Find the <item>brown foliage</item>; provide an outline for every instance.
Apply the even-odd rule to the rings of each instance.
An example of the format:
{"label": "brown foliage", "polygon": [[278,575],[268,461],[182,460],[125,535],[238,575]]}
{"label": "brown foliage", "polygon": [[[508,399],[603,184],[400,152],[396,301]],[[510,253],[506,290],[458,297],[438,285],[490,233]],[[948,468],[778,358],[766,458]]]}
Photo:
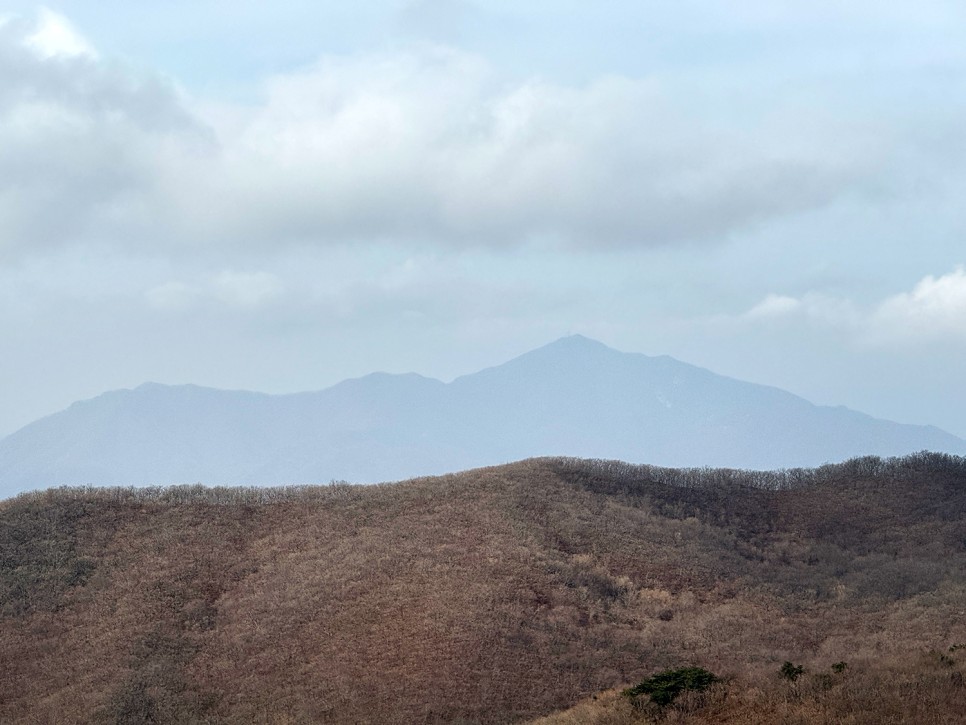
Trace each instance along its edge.
{"label": "brown foliage", "polygon": [[638,706],[616,690],[601,693],[567,710],[532,721],[531,725],[643,725],[655,722],[678,725],[758,725],[762,723],[786,723],[790,725],[881,725],[885,723],[913,723],[917,725],[935,725],[963,722],[966,717],[966,688],[963,683],[966,664],[950,659],[946,662],[938,652],[918,652],[902,658],[892,657],[856,660],[847,670],[836,672],[829,667],[791,682],[754,668],[746,668],[735,672],[729,680],[714,686],[707,693],[685,693],[668,709]]}
{"label": "brown foliage", "polygon": [[[0,504],[0,721],[497,723],[526,721],[668,667],[699,664],[729,679],[729,689],[675,709],[668,717],[702,718],[701,712],[767,713],[766,721],[804,722],[794,710],[836,713],[831,702],[865,703],[863,691],[896,686],[924,705],[889,711],[915,718],[962,704],[952,676],[963,670],[927,660],[913,674],[908,653],[966,642],[966,521],[966,464],[962,459],[924,454],[899,460],[866,459],[807,472],[672,471],[603,461],[543,459],[438,478],[368,487],[342,485],[288,489],[64,489],[22,496]],[[775,672],[786,659],[818,672],[843,659],[850,667],[800,693],[783,690]]]}

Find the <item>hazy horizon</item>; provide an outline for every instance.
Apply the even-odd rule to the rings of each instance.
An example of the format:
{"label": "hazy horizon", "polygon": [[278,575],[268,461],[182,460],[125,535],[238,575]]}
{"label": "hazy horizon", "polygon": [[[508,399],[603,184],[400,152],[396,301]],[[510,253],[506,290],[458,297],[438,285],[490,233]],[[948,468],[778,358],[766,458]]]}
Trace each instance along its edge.
{"label": "hazy horizon", "polygon": [[[146,380],[134,386],[101,391],[92,397],[72,401],[69,407],[76,403],[84,403],[112,393],[137,390],[152,386],[169,387],[193,387],[222,392],[253,393],[258,395],[279,396],[294,396],[310,393],[324,392],[341,384],[354,382],[377,376],[403,377],[414,376],[435,383],[441,383],[448,386],[464,378],[470,378],[479,373],[486,373],[534,353],[560,346],[575,340],[590,346],[602,346],[610,351],[653,358],[665,358],[688,367],[719,376],[717,371],[709,368],[693,365],[689,362],[665,355],[650,355],[630,350],[619,350],[577,332],[545,343],[506,360],[498,361],[496,364],[462,372],[445,378],[434,377],[415,370],[398,372],[375,369],[357,376],[342,379],[324,387],[301,390],[270,391],[244,388],[224,388],[201,385],[192,382],[166,383],[153,380]],[[839,404],[824,404],[802,398],[807,402],[823,407],[849,407]],[[762,385],[755,381],[723,376],[733,381],[755,385]],[[908,421],[894,421],[884,418],[876,419],[908,425]],[[791,392],[774,386],[766,386],[784,392]],[[35,422],[49,416],[41,416],[27,423]],[[930,423],[920,424],[945,430]],[[60,409],[48,415],[54,415],[65,410]],[[867,415],[866,411],[849,409]]]}
{"label": "hazy horizon", "polygon": [[375,371],[414,372],[445,381],[499,363],[569,334],[580,333],[619,350],[669,356],[729,377],[779,387],[821,405],[843,405],[886,420],[933,425],[966,438],[966,389],[960,371],[966,350],[966,272],[962,114],[966,101],[966,8],[938,0],[901,8],[872,3],[785,5],[698,0],[667,5],[378,0],[363,7],[297,2],[99,3],[75,0],[39,4],[14,0],[0,21],[0,438],[75,401],[149,381],[279,393],[318,389]]}
{"label": "hazy horizon", "polygon": [[[376,376],[404,377],[413,376],[435,383],[441,383],[448,386],[464,378],[470,378],[479,373],[485,373],[527,356],[574,340],[593,345],[599,345],[611,351],[654,358],[666,358],[677,363],[719,376],[718,371],[665,355],[649,355],[630,350],[619,350],[579,333],[574,333],[546,343],[505,360],[474,370],[469,370],[444,378],[434,377],[415,370],[395,372],[375,369],[359,375],[339,380],[319,388],[310,388],[303,390],[270,391],[246,388],[223,388],[211,385],[200,385],[190,381],[169,383],[147,380],[132,386],[101,391],[90,397],[72,401],[69,405],[27,422],[25,426],[61,412],[78,403],[85,403],[113,393],[138,390],[153,386],[173,388],[182,387],[197,388],[223,392],[251,393],[270,396],[292,396],[323,392],[340,385]],[[822,407],[845,408],[864,415],[869,413],[836,403],[817,403],[792,393],[809,403]],[[913,423],[910,425],[924,425],[948,433],[952,432],[930,423]],[[870,416],[879,420],[906,425],[910,422]],[[755,381],[723,376],[737,382],[761,385]],[[776,386],[764,385],[784,393],[790,392]],[[0,433],[0,439],[20,430],[23,426],[7,434]],[[964,436],[956,436],[964,440]]]}

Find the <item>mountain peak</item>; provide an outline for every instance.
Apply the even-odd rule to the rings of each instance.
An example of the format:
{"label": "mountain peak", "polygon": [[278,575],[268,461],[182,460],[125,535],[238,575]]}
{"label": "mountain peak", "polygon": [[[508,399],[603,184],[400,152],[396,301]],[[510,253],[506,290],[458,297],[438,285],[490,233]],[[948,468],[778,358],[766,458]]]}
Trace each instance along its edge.
{"label": "mountain peak", "polygon": [[598,341],[580,334],[568,335],[522,355],[519,359],[551,359],[555,360],[598,359],[604,356],[623,356],[627,354],[614,349]]}
{"label": "mountain peak", "polygon": [[616,351],[604,344],[598,341],[580,334],[573,334],[559,339],[544,346],[542,349],[565,350],[601,350]]}
{"label": "mountain peak", "polygon": [[[553,372],[558,374],[566,370],[580,370],[588,367],[597,368],[611,360],[625,358],[627,354],[616,350],[583,335],[575,334],[558,339],[545,345],[522,354],[502,364],[460,377],[453,381],[457,385],[466,384],[472,381],[476,383],[498,377],[525,375],[536,375],[542,378]],[[520,384],[529,384],[527,379],[520,379]]]}

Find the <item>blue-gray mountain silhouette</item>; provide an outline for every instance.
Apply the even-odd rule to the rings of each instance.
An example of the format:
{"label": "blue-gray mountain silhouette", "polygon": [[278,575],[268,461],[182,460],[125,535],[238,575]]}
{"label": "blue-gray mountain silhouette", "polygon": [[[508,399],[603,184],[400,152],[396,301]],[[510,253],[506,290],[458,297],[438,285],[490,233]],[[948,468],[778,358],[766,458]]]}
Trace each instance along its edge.
{"label": "blue-gray mountain silhouette", "polygon": [[207,484],[279,484],[325,482],[335,479],[371,482],[446,472],[544,455],[610,458],[661,465],[760,468],[810,466],[860,455],[897,455],[926,449],[966,455],[966,442],[935,427],[907,425],[881,420],[841,407],[820,407],[783,390],[734,380],[673,359],[620,352],[578,335],[556,341],[501,365],[445,383],[417,375],[374,374],[315,392],[281,395],[152,384],[104,394],[37,421],[0,441],[0,497],[24,490],[65,484],[136,485],[201,482]]}

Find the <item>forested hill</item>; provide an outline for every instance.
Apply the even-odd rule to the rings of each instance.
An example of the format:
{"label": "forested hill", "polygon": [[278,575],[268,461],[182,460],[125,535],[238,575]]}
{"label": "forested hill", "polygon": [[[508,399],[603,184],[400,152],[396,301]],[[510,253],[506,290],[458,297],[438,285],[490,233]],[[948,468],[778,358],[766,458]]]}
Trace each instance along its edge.
{"label": "forested hill", "polygon": [[[600,461],[545,459],[379,486],[338,485],[289,489],[62,489],[24,495],[0,503],[0,722],[160,722],[511,723],[542,716],[666,668],[698,664],[722,676],[735,708],[753,691],[773,706],[802,707],[833,692],[840,722],[951,722],[962,713],[962,666],[957,648],[966,636],[966,459],[921,453],[894,461],[866,458],[820,469],[768,475],[723,471],[678,471]],[[777,679],[784,661],[799,663],[811,674],[848,661],[849,670],[809,689]],[[686,717],[704,718],[698,702]]]}

